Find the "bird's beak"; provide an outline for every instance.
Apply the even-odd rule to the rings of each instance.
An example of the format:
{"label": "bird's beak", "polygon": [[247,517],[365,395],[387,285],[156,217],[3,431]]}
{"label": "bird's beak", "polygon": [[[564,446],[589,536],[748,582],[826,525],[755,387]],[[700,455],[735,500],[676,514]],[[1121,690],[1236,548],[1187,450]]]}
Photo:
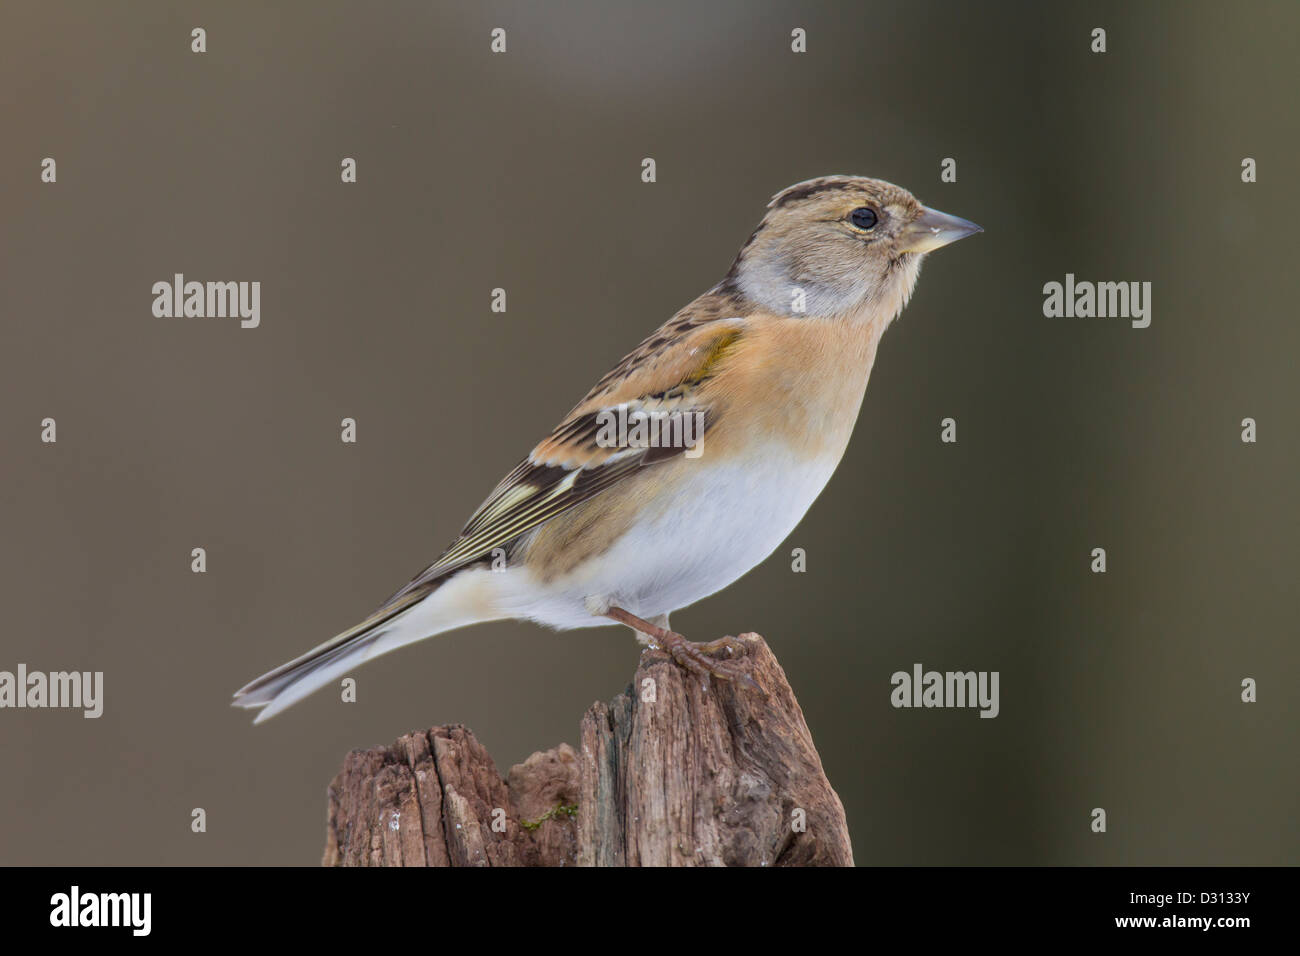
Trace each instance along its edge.
{"label": "bird's beak", "polygon": [[984,231],[981,227],[972,222],[922,206],[923,214],[903,229],[899,237],[901,252],[927,253],[963,238]]}

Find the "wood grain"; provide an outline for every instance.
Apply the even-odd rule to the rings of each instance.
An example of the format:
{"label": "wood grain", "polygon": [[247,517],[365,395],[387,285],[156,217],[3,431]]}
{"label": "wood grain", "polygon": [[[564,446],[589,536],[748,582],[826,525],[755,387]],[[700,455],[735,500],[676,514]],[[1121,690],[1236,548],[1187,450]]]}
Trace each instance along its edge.
{"label": "wood grain", "polygon": [[758,634],[744,634],[745,658],[760,689],[714,679],[706,686],[658,651],[646,651],[628,689],[607,703],[595,703],[581,720],[578,749],[565,744],[533,755],[502,778],[490,756],[468,729],[454,724],[400,737],[391,747],[350,753],[330,788],[325,866],[840,866],[854,863],[842,804],[826,778],[799,705],[776,658]]}

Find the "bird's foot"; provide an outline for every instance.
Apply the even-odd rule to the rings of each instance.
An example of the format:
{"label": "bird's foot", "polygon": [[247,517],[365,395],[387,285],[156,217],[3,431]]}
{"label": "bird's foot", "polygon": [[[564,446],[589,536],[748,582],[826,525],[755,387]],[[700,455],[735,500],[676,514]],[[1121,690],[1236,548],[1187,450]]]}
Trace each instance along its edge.
{"label": "bird's foot", "polygon": [[725,654],[731,659],[745,654],[745,644],[734,636],[726,636],[710,642],[692,642],[677,632],[665,631],[663,635],[655,637],[656,644],[673,658],[678,665],[707,682],[710,675],[725,680],[745,683],[757,690],[762,690],[749,673],[746,665],[736,660],[720,660],[717,655]]}
{"label": "bird's foot", "polygon": [[611,607],[605,612],[607,616],[632,628],[652,646],[665,652],[682,668],[699,677],[707,684],[710,676],[725,680],[742,682],[762,693],[762,689],[749,673],[746,665],[735,660],[721,660],[716,656],[725,652],[729,657],[743,656],[746,650],[744,642],[733,636],[726,636],[710,642],[691,642],[678,633],[640,618],[618,607]]}

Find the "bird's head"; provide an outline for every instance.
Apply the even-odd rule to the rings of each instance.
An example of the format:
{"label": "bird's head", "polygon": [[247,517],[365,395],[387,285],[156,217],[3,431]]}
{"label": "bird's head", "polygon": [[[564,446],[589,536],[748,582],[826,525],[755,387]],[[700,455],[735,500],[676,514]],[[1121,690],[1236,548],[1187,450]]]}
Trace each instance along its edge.
{"label": "bird's head", "polygon": [[927,208],[905,189],[884,181],[862,177],[837,175],[818,178],[790,186],[773,197],[762,221],[739,254],[726,281],[740,296],[771,312],[782,315],[841,316],[864,314],[892,320],[907,302],[917,278],[921,260],[929,251],[983,230],[974,223]]}

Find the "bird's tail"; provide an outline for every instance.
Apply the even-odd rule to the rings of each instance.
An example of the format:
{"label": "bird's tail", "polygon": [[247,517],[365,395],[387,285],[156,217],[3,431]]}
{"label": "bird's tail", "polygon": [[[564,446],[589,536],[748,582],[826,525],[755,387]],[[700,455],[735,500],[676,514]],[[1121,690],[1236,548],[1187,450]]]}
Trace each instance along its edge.
{"label": "bird's tail", "polygon": [[403,646],[448,630],[498,617],[485,612],[482,600],[475,600],[474,592],[482,582],[474,580],[485,571],[468,570],[435,583],[432,588],[409,593],[381,609],[369,618],[302,655],[255,679],[234,694],[233,706],[261,709],[254,722],[261,723],[371,659]]}

